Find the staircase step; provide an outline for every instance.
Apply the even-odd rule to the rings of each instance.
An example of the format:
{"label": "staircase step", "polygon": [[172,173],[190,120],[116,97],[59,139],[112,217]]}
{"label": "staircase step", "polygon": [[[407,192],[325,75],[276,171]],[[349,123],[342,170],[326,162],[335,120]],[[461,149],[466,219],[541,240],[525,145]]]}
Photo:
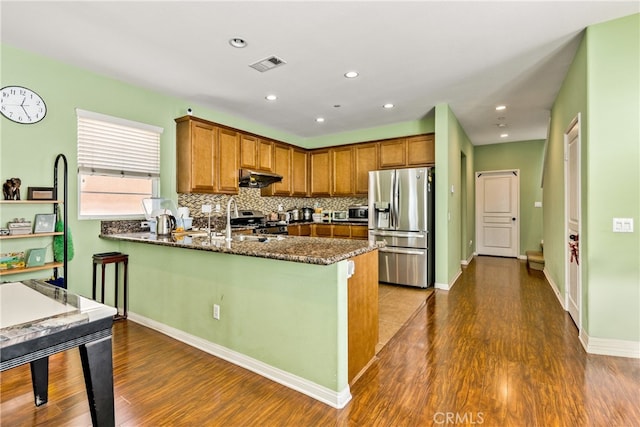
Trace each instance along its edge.
{"label": "staircase step", "polygon": [[543,253],[539,251],[526,251],[527,263],[528,268],[536,270],[543,270],[545,263]]}

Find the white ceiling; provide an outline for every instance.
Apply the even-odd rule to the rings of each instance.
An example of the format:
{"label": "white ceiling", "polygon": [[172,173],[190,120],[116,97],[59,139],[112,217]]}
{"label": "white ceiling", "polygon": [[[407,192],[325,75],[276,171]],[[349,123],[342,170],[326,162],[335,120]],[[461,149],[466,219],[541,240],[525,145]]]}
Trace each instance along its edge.
{"label": "white ceiling", "polygon": [[[319,136],[421,119],[438,103],[448,103],[475,145],[546,138],[549,111],[586,26],[639,12],[639,1],[496,1],[360,1],[284,2],[262,1],[106,1],[1,1],[1,43],[38,53],[132,84],[179,98],[197,114],[200,105],[291,134],[320,146]],[[285,60],[287,65],[262,73],[247,66],[273,54]],[[241,50],[231,47],[227,41],[235,36],[245,39],[249,45]],[[499,138],[498,117],[504,117],[509,138]],[[355,79],[344,79],[344,72],[356,69],[361,75]],[[279,100],[267,103],[266,94],[277,93]],[[507,105],[507,111],[498,114],[494,107],[499,104]],[[389,101],[397,106],[389,111],[381,106]],[[319,115],[327,119],[323,124],[314,121]]]}

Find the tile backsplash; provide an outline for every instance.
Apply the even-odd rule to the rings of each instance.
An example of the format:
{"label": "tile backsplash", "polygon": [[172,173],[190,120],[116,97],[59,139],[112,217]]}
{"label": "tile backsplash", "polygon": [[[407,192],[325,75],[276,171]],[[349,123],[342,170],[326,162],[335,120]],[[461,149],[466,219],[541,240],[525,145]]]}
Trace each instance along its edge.
{"label": "tile backsplash", "polygon": [[[346,210],[349,206],[358,205],[367,205],[367,197],[344,197],[322,198],[271,197],[261,197],[260,189],[248,188],[239,188],[239,194],[232,196],[238,205],[238,209],[245,210],[256,210],[265,213],[277,211],[280,204],[285,211],[292,208],[313,207],[318,207],[327,210]],[[212,194],[190,194],[180,193],[178,196],[178,206],[189,208],[191,217],[197,218],[206,216],[201,211],[202,204],[210,204],[215,209],[216,204],[220,204],[222,214],[226,214],[226,206],[230,196],[226,195]]]}

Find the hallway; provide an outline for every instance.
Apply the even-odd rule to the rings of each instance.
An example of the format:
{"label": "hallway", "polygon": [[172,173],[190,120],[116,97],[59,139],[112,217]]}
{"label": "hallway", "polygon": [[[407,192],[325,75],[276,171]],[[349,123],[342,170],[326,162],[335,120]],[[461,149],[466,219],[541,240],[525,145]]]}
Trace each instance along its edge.
{"label": "hallway", "polygon": [[[539,271],[528,272],[524,263],[514,259],[478,257],[465,270],[450,292],[437,291],[377,355],[377,359],[352,387],[353,400],[342,410],[333,409],[306,396],[132,322],[116,322],[114,329],[114,365],[117,424],[125,426],[395,426],[464,425],[505,426],[640,426],[640,360],[586,354],[578,341],[576,328]],[[16,426],[68,426],[89,425],[90,421],[78,355],[70,351],[50,359],[50,403],[39,408],[34,408],[28,365],[2,373],[0,424]]]}

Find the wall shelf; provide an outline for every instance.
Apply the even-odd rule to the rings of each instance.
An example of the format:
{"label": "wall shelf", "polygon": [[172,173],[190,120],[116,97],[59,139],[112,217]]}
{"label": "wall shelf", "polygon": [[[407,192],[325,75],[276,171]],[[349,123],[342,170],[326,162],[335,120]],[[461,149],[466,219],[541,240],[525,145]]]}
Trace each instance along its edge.
{"label": "wall shelf", "polygon": [[0,236],[0,240],[16,239],[33,238],[39,237],[56,236],[65,234],[62,232],[47,232],[45,233],[34,233],[18,235],[12,235]]}
{"label": "wall shelf", "polygon": [[41,266],[20,268],[13,268],[4,270],[0,270],[0,276],[16,274],[31,272],[45,270],[61,267],[65,264],[61,262],[48,262]]}

